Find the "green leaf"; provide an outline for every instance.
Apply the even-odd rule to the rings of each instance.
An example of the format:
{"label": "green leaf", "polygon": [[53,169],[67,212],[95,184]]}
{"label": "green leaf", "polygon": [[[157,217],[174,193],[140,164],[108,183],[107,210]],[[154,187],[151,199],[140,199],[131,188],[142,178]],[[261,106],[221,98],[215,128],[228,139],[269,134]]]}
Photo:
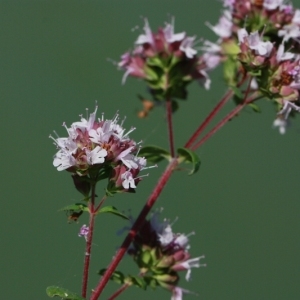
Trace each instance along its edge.
{"label": "green leaf", "polygon": [[147,286],[147,284],[143,278],[136,276],[129,275],[128,278],[130,278],[132,284],[143,289],[144,290],[146,290]]}
{"label": "green leaf", "polygon": [[230,87],[233,91],[236,96],[241,100],[245,97],[244,96],[241,90],[234,86],[230,86]]}
{"label": "green leaf", "polygon": [[129,220],[129,218],[124,214],[117,210],[117,208],[113,206],[106,206],[102,208],[97,212],[97,214],[102,213],[111,213],[120,217],[124,219]]}
{"label": "green leaf", "polygon": [[190,172],[189,171],[189,175],[191,175],[195,173],[199,170],[200,166],[201,163],[199,158],[196,153],[188,149],[184,148],[179,148],[177,151],[179,156],[179,160],[180,164],[182,162],[190,163],[192,164],[192,168]]}
{"label": "green leaf", "polygon": [[89,210],[86,204],[80,203],[74,203],[76,204],[69,205],[59,210],[60,211],[71,211],[69,210],[75,211],[79,210],[83,211],[87,211],[88,212]]}
{"label": "green leaf", "polygon": [[249,106],[256,112],[260,113],[261,111],[260,106],[259,108],[256,104],[252,103],[249,103],[248,106]]}
{"label": "green leaf", "polygon": [[141,149],[139,152],[139,156],[144,157],[149,161],[155,163],[157,163],[163,160],[163,159],[167,159],[169,161],[171,160],[171,156],[169,152],[166,150],[162,148],[155,146],[146,146],[142,148]]}
{"label": "green leaf", "polygon": [[[119,284],[124,284],[125,282],[125,277],[123,273],[119,271],[113,271],[115,272],[111,275],[110,280],[111,280]],[[106,271],[106,269],[101,269],[98,273],[98,274],[103,276]]]}
{"label": "green leaf", "polygon": [[46,292],[49,297],[60,297],[61,299],[68,300],[85,300],[85,298],[83,298],[80,296],[64,288],[63,288],[56,286],[49,286],[48,288],[47,286]]}

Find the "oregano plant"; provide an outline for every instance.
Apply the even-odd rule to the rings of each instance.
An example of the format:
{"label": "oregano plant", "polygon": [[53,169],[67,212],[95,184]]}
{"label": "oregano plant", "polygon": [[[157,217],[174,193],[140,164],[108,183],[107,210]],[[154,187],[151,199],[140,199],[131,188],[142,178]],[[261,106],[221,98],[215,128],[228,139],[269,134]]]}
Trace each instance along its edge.
{"label": "oregano plant", "polygon": [[[67,300],[100,299],[103,290],[110,279],[120,285],[109,299],[120,297],[133,285],[143,290],[161,288],[168,290],[172,300],[182,299],[184,294],[196,294],[198,291],[190,291],[180,287],[180,278],[190,281],[192,269],[207,266],[200,248],[198,256],[192,257],[189,251],[190,239],[194,232],[187,234],[175,232],[174,224],[161,210],[153,208],[159,198],[159,206],[164,200],[163,190],[175,172],[181,172],[183,176],[190,175],[197,176],[197,172],[201,172],[201,160],[198,149],[226,124],[237,116],[241,110],[249,107],[255,112],[260,112],[259,102],[268,101],[278,111],[274,116],[273,127],[278,128],[280,134],[286,134],[290,121],[300,110],[300,10],[282,0],[223,0],[223,12],[217,24],[206,23],[217,36],[215,43],[204,39],[198,40],[184,32],[175,33],[174,17],[155,31],[151,28],[149,20],[145,18],[143,32],[138,35],[131,50],[123,54],[117,64],[118,68],[124,71],[123,84],[131,77],[140,79],[147,88],[148,97],[139,96],[143,103],[143,109],[139,114],[139,118],[145,118],[151,110],[162,106],[165,111],[169,147],[165,149],[160,145],[147,145],[133,139],[135,127],[124,128],[129,123],[134,124],[134,120],[124,120],[118,113],[108,118],[103,114],[97,117],[98,103],[92,111],[70,125],[64,124],[66,134],[61,137],[55,131],[55,136],[50,136],[57,148],[52,164],[57,170],[69,172],[75,188],[81,194],[76,202],[60,209],[68,214],[68,221],[77,221],[82,214],[89,214],[89,224],[83,224],[78,235],[86,241],[81,289],[71,292],[63,287],[51,286],[46,289],[48,296]],[[222,66],[224,79],[228,87],[224,95],[192,132],[186,132],[187,139],[184,145],[177,145],[172,116],[181,113],[180,106],[189,105],[188,85],[196,80],[199,84],[199,99],[203,88],[209,90],[211,84],[210,73],[218,66]],[[98,273],[99,279],[90,276],[90,267],[93,250],[94,225],[104,212],[122,218],[126,222],[122,231],[126,236],[109,264],[104,261]],[[136,189],[143,189],[152,168],[160,168],[163,161],[167,163],[140,212],[138,216],[132,216],[107,203],[109,198],[127,193],[134,197]],[[204,131],[230,100],[236,106],[203,136]],[[138,270],[135,275],[117,267],[125,255],[129,255]],[[89,281],[95,283],[92,290],[87,289]],[[173,186],[174,190],[185,187]]]}

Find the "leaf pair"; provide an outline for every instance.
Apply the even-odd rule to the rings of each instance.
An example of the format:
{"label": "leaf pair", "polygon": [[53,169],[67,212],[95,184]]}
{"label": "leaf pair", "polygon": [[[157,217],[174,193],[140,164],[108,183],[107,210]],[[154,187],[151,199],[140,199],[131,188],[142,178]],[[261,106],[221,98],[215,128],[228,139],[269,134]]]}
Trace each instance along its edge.
{"label": "leaf pair", "polygon": [[[172,158],[169,152],[166,150],[162,148],[155,146],[145,146],[140,150],[139,155],[144,157],[149,161],[153,163],[157,163],[165,159],[169,161],[169,163],[172,159]],[[199,158],[196,153],[186,148],[178,148],[177,152],[178,156],[177,158],[180,164],[182,162],[189,163],[193,166],[190,170],[189,175],[196,173],[199,169],[201,163]]]}

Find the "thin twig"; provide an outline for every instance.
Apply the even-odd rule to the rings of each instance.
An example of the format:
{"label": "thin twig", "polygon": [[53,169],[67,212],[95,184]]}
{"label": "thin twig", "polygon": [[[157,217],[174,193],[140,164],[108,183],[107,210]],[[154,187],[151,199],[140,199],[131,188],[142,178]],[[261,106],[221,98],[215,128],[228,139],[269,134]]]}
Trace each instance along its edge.
{"label": "thin twig", "polygon": [[[226,93],[205,119],[196,130],[191,137],[187,142],[184,147],[192,149],[192,145],[203,131],[208,125],[211,121],[221,109],[228,101],[232,97],[234,93],[232,89],[229,89]],[[247,77],[243,76],[241,80],[237,85],[237,87],[241,86],[245,81]]]}
{"label": "thin twig", "polygon": [[82,297],[85,298],[87,293],[87,286],[88,282],[89,270],[91,251],[92,241],[93,238],[94,224],[95,217],[94,208],[96,193],[95,195],[96,184],[93,184],[92,188],[91,199],[89,206],[90,217],[89,220],[89,230],[86,242],[86,246],[84,264],[83,276],[82,285]]}
{"label": "thin twig", "polygon": [[122,285],[115,293],[108,298],[108,300],[113,300],[115,299],[129,287],[130,285],[126,283],[127,284]]}
{"label": "thin twig", "polygon": [[172,121],[172,103],[171,99],[167,99],[166,104],[166,112],[167,118],[168,128],[169,144],[171,157],[173,158],[175,157],[174,142],[173,130]]}

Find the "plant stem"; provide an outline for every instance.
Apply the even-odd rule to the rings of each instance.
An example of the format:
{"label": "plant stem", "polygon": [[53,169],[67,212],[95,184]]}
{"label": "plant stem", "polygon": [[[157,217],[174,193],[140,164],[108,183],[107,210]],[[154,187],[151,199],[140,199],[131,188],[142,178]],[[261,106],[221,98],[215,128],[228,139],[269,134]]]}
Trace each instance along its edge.
{"label": "plant stem", "polygon": [[89,219],[89,230],[86,242],[86,246],[84,264],[83,276],[82,285],[82,297],[86,299],[89,271],[90,259],[92,242],[93,236],[94,226],[95,216],[94,209],[95,201],[96,193],[95,195],[96,184],[92,185],[91,200],[89,203],[90,218]]}
{"label": "plant stem", "polygon": [[107,299],[109,300],[114,300],[116,298],[130,286],[129,284],[125,284],[123,285],[112,295]]}
{"label": "plant stem", "polygon": [[198,148],[205,142],[215,133],[222,127],[230,120],[236,115],[238,114],[238,112],[242,110],[246,105],[255,101],[259,99],[257,98],[251,98],[247,100],[246,100],[242,103],[238,105],[228,114],[214,127],[200,140],[195,144],[194,143],[193,147],[190,149],[194,151]]}
{"label": "plant stem", "polygon": [[192,136],[185,145],[184,147],[186,148],[190,148],[197,138],[207,126],[210,122],[220,110],[227,102],[232,96],[233,95],[233,91],[231,90],[229,90],[220,101],[213,109],[194,133]]}
{"label": "plant stem", "polygon": [[97,213],[99,209],[100,209],[104,202],[107,198],[106,194],[104,197],[103,195],[103,197],[97,206],[94,210],[94,213]]}
{"label": "plant stem", "polygon": [[168,127],[168,133],[169,139],[170,153],[172,158],[174,158],[175,157],[174,144],[173,130],[172,121],[172,103],[171,99],[167,99],[166,104],[166,111]]}
{"label": "plant stem", "polygon": [[[234,93],[232,89],[229,89],[223,97],[218,103],[212,110],[202,123],[200,125],[198,128],[187,142],[184,147],[192,149],[192,145],[214,117],[228,101],[233,95]],[[240,82],[237,85],[237,87],[240,87],[245,81],[247,77],[244,75]]]}
{"label": "plant stem", "polygon": [[169,179],[174,169],[178,165],[178,160],[174,157],[170,162],[158,181],[158,182],[148,199],[142,210],[139,215],[128,234],[127,235],[120,248],[117,252],[97,286],[94,290],[93,294],[91,296],[90,300],[97,300],[114,271],[124,255],[138,231],[144,222],[148,213],[149,213]]}

